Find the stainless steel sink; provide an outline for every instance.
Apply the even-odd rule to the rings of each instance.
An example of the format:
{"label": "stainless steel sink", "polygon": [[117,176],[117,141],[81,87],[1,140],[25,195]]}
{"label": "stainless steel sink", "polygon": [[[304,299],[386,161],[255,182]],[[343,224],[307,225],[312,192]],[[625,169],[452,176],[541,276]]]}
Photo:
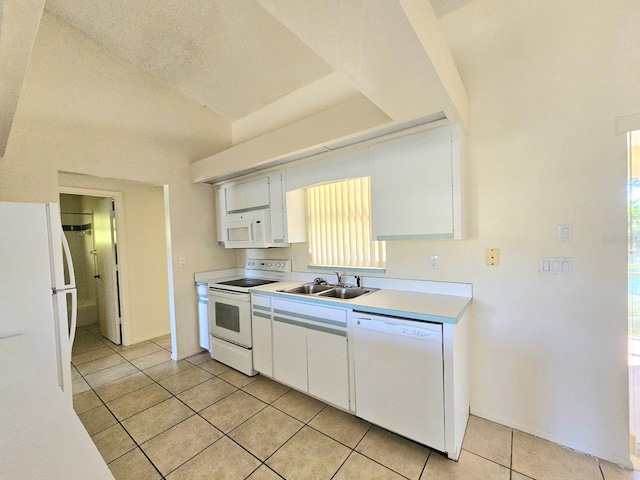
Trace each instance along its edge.
{"label": "stainless steel sink", "polygon": [[284,289],[278,291],[280,292],[303,295],[344,299],[346,300],[356,298],[376,291],[379,289],[369,289],[357,287],[342,287],[335,285],[310,283]]}
{"label": "stainless steel sink", "polygon": [[372,292],[373,290],[369,289],[354,287],[336,287],[321,293],[317,296],[322,296],[343,299],[353,299]]}
{"label": "stainless steel sink", "polygon": [[334,288],[334,287],[330,285],[308,284],[304,284],[306,285],[301,285],[293,287],[286,289],[280,290],[281,292],[299,294],[310,295],[325,291]]}

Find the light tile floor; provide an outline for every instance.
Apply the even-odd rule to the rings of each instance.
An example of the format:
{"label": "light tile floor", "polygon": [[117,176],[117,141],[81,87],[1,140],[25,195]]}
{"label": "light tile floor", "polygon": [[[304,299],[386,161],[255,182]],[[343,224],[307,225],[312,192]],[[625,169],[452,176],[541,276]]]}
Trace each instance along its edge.
{"label": "light tile floor", "polygon": [[266,480],[273,479],[353,479],[524,480],[640,480],[640,475],[599,459],[578,453],[541,439],[474,416],[470,418],[459,462],[450,461],[444,456],[264,377],[248,377],[213,360],[206,352],[178,362],[169,360],[170,340],[168,336],[128,347],[117,346],[100,336],[96,325],[78,329],[72,359],[73,367],[74,407],[116,479],[194,479],[198,478]]}

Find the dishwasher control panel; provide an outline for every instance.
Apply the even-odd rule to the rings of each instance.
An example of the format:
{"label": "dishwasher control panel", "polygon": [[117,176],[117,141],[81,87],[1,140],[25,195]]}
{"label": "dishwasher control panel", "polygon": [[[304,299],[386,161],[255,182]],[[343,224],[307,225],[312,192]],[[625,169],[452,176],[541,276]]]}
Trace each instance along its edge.
{"label": "dishwasher control panel", "polygon": [[434,324],[416,321],[377,316],[368,316],[366,317],[356,317],[355,322],[355,328],[360,328],[372,331],[378,332],[421,340],[437,342],[442,342],[442,326],[439,324]]}

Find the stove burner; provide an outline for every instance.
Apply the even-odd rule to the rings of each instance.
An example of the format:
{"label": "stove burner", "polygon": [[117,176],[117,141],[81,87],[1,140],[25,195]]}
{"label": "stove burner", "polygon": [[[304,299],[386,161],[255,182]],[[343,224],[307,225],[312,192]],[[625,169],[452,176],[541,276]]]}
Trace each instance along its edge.
{"label": "stove burner", "polygon": [[219,283],[219,285],[223,285],[239,287],[244,287],[249,288],[278,282],[275,280],[269,280],[253,278],[242,278],[236,280],[228,281]]}

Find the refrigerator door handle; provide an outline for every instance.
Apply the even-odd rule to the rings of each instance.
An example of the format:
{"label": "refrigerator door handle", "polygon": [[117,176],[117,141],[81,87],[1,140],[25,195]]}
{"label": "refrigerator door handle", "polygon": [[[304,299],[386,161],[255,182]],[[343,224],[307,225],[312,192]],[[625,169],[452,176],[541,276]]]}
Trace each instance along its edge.
{"label": "refrigerator door handle", "polygon": [[[67,264],[69,276],[69,284],[65,284],[63,288],[67,289],[70,288],[76,288],[75,281],[75,273],[73,263],[69,246],[67,239],[63,231],[60,223],[60,236],[62,244],[65,259]],[[75,312],[75,306],[73,311]]]}

